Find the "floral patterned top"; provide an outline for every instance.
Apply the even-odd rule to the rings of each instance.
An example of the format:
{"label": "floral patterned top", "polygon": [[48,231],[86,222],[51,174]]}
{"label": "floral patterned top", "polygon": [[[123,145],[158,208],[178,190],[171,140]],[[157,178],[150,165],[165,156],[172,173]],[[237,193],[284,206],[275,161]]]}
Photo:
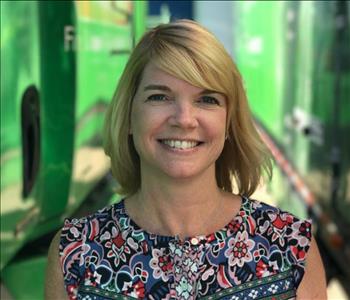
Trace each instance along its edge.
{"label": "floral patterned top", "polygon": [[255,200],[242,197],[242,205],[236,216],[222,229],[206,236],[197,236],[181,241],[175,237],[161,236],[149,233],[138,226],[127,214],[123,201],[105,208],[90,216],[80,219],[66,220],[62,232],[60,246],[60,258],[64,276],[65,286],[70,299],[225,299],[292,299],[296,297],[296,290],[304,274],[305,260],[311,239],[311,223],[300,219],[289,213]]}

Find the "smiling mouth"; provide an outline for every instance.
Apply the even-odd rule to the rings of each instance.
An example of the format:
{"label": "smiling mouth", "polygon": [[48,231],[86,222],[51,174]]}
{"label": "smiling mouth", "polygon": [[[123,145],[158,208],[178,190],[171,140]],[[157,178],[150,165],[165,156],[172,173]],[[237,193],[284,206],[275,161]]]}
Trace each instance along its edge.
{"label": "smiling mouth", "polygon": [[202,142],[194,141],[175,140],[168,139],[165,139],[163,140],[159,140],[159,142],[168,146],[174,149],[182,149],[180,150],[190,149],[194,148],[201,144],[202,144]]}

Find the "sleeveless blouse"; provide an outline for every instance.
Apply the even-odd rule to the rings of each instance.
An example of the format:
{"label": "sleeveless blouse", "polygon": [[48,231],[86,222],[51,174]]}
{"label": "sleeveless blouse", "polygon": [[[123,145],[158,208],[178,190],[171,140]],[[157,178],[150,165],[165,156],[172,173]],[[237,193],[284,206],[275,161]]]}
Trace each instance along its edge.
{"label": "sleeveless blouse", "polygon": [[175,237],[152,234],[139,227],[127,214],[123,200],[84,218],[66,220],[61,234],[60,249],[60,259],[64,277],[65,287],[70,299],[210,299],[294,299],[304,273],[306,254],[309,248],[311,239],[311,222],[299,219],[294,215],[258,201],[242,197],[242,203],[239,211],[225,227],[214,233],[204,236],[191,237],[181,241]]}

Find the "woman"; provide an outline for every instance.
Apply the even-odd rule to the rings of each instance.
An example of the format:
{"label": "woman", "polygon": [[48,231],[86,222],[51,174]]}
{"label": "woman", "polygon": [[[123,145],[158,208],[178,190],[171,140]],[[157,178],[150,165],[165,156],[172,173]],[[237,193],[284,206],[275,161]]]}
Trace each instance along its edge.
{"label": "woman", "polygon": [[[252,122],[240,74],[228,54],[212,34],[193,21],[181,20],[176,22],[159,26],[145,34],[133,52],[122,76],[106,118],[105,135],[105,151],[110,156],[113,174],[120,185],[120,191],[125,197],[122,201],[85,218],[66,221],[62,230],[54,239],[50,247],[46,294],[46,298],[95,299],[115,299],[119,297],[158,299],[251,299],[273,298],[326,299],[324,272],[316,244],[311,235],[311,224],[288,213],[248,198],[256,189],[263,171],[269,176],[271,169],[269,158]],[[233,194],[233,185],[237,191]]]}

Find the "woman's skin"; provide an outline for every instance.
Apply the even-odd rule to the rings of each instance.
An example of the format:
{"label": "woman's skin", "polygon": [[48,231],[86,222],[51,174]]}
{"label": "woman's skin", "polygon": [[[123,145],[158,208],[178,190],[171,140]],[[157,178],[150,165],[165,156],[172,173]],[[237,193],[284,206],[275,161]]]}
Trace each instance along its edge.
{"label": "woman's skin", "polygon": [[69,299],[66,291],[64,285],[64,281],[62,268],[60,263],[59,254],[59,246],[61,231],[59,231],[55,236],[50,245],[48,255],[48,262],[46,272],[45,284],[44,297],[45,300],[64,300]]}
{"label": "woman's skin", "polygon": [[141,189],[134,195],[125,201],[126,209],[135,222],[139,222],[144,229],[157,234],[185,237],[208,234],[220,229],[230,221],[240,207],[240,198],[230,193],[222,192],[217,186],[215,175],[215,163],[222,151],[225,141],[227,106],[225,96],[214,91],[209,91],[196,87],[165,72],[150,63],[146,67],[141,81],[133,101],[130,133],[133,137],[134,144],[140,158],[141,172]]}
{"label": "woman's skin", "polygon": [[[150,63],[145,68],[142,79],[133,100],[130,129],[140,159],[141,173],[141,187],[138,192],[125,200],[125,206],[128,214],[139,226],[149,232],[157,234],[183,238],[199,235],[205,235],[221,229],[233,218],[240,208],[241,200],[239,196],[221,191],[217,186],[215,176],[215,163],[221,152],[225,143],[227,108],[225,96],[219,93],[202,89],[170,75]],[[318,250],[316,242],[312,240],[306,263],[306,272],[297,293],[297,299],[326,299],[326,286],[323,266]],[[45,293],[45,299],[68,299],[64,289],[62,272],[58,252],[60,233],[58,233],[50,246]]]}

